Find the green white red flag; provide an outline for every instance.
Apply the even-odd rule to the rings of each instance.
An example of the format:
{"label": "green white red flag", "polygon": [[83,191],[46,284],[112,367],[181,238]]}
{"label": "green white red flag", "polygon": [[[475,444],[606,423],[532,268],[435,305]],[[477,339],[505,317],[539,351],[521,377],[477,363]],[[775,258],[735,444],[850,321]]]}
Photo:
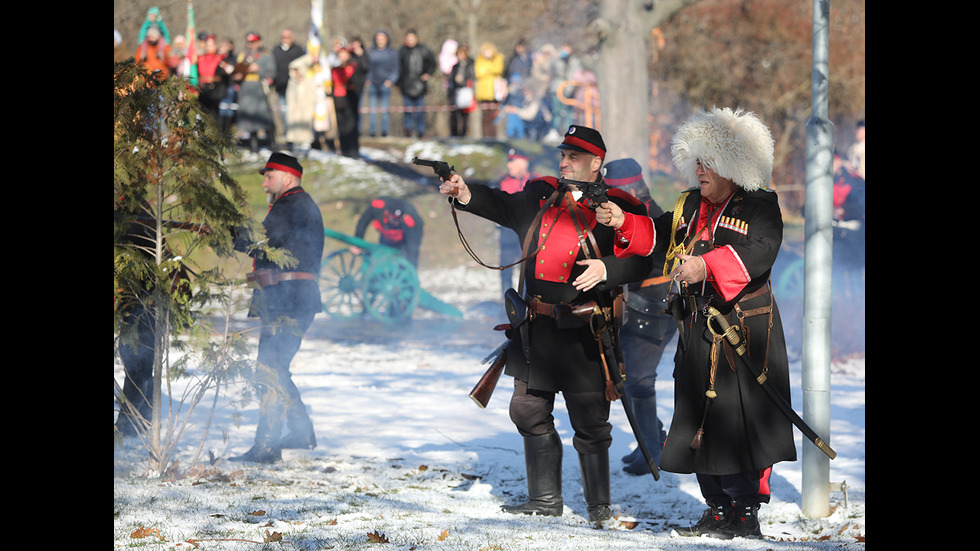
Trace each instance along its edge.
{"label": "green white red flag", "polygon": [[196,39],[197,41],[193,4],[191,0],[188,0],[188,10],[187,15],[188,19],[186,33],[186,53],[184,58],[181,63],[181,67],[180,74],[189,80],[191,84],[197,86],[198,80],[197,57],[198,59]]}

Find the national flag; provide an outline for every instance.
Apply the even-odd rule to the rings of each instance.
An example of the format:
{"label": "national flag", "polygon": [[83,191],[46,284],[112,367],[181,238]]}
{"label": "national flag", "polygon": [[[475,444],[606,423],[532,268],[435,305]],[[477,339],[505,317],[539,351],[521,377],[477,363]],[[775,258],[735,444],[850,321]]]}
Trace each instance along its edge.
{"label": "national flag", "polygon": [[181,65],[181,69],[180,73],[189,80],[192,85],[196,86],[198,82],[197,53],[195,19],[192,1],[188,0],[188,20],[186,34],[186,53]]}

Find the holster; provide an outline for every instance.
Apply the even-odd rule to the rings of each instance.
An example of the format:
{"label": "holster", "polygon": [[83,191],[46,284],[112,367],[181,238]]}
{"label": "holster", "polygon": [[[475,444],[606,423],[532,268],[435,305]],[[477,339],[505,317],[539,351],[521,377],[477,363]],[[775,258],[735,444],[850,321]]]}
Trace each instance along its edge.
{"label": "holster", "polygon": [[515,289],[511,288],[504,293],[504,303],[505,309],[511,328],[518,328],[528,319],[528,306],[518,292]]}
{"label": "holster", "polygon": [[525,360],[530,362],[529,322],[529,312],[528,305],[521,296],[515,289],[509,288],[504,295],[504,300],[505,310],[512,330],[518,330],[520,334]]}
{"label": "holster", "polygon": [[267,269],[260,269],[253,272],[247,273],[246,276],[247,285],[252,288],[265,287],[278,284],[278,280],[274,271]]}
{"label": "holster", "polygon": [[555,320],[556,326],[561,329],[569,329],[583,327],[590,324],[593,316],[601,312],[594,300],[582,303],[561,303],[552,305],[551,310],[551,315]]}

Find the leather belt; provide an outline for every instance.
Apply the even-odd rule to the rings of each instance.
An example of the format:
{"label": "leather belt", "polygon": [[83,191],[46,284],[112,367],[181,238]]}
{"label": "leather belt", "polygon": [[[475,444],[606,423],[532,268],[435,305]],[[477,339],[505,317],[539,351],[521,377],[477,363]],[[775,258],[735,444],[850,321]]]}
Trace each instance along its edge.
{"label": "leather belt", "polygon": [[771,291],[771,287],[768,282],[756,290],[742,297],[734,307],[740,318],[749,317],[762,314],[769,314],[772,310],[772,300],[769,305],[747,310],[743,310],[739,305],[743,302],[763,295]]}
{"label": "leather belt", "polygon": [[301,272],[283,272],[281,273],[277,273],[276,277],[278,281],[299,280],[317,280],[317,273]]}
{"label": "leather belt", "polygon": [[553,317],[553,305],[542,301],[533,296],[527,299],[528,308],[534,313]]}
{"label": "leather belt", "polygon": [[293,271],[295,272],[276,272],[269,270],[259,270],[246,274],[247,284],[251,287],[265,287],[275,285],[283,281],[298,280],[317,280],[318,274],[314,273]]}

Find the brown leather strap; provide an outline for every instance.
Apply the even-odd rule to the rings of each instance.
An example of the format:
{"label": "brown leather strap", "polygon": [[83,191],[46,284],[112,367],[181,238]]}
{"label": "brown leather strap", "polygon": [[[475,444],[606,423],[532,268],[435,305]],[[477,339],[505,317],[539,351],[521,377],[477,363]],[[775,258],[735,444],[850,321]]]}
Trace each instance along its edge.
{"label": "brown leather strap", "polygon": [[645,287],[658,285],[670,282],[672,280],[668,277],[664,276],[660,276],[658,277],[646,279],[641,281],[639,287]]}
{"label": "brown leather strap", "polygon": [[747,310],[743,310],[739,305],[741,302],[753,299],[763,295],[768,292],[771,292],[771,287],[769,282],[768,282],[755,291],[742,297],[734,307],[737,313],[739,318],[743,318],[758,315],[771,313],[772,309],[772,300],[768,305],[757,308]]}
{"label": "brown leather strap", "polygon": [[536,314],[544,315],[549,317],[553,316],[553,305],[542,301],[535,297],[530,297],[527,301],[529,309]]}
{"label": "brown leather strap", "polygon": [[298,280],[316,280],[319,274],[306,272],[276,272],[269,270],[258,270],[246,274],[246,280],[250,287],[265,287],[275,285],[283,281]]}
{"label": "brown leather strap", "polygon": [[601,259],[602,255],[594,236],[588,227],[580,217],[579,211],[577,207],[577,203],[571,196],[571,194],[566,194],[566,204],[570,213],[573,224],[578,234],[581,247],[587,258],[592,258],[586,245],[585,238],[587,237],[592,246],[592,250],[596,259]]}
{"label": "brown leather strap", "polygon": [[524,296],[526,260],[535,255],[550,235],[556,224],[560,211],[556,215],[548,231],[538,243],[538,246],[534,253],[529,252],[531,242],[533,237],[538,231],[543,214],[557,201],[563,191],[556,189],[547,199],[538,211],[527,231],[522,247],[522,258],[519,272],[518,287],[518,292],[520,296]]}
{"label": "brown leather strap", "polygon": [[282,272],[278,273],[276,277],[278,281],[299,280],[317,280],[317,273],[301,272]]}
{"label": "brown leather strap", "polygon": [[[768,314],[768,324],[766,332],[766,342],[762,370],[764,375],[768,369],[769,347],[770,337],[773,326],[773,312],[774,298],[771,292],[771,281],[766,281],[768,282],[757,290],[743,297],[739,302],[734,305],[735,312],[740,321],[742,336],[747,348],[749,344],[751,336],[748,326],[744,322],[744,318],[764,314]],[[764,295],[766,292],[770,292],[770,301],[768,305],[757,308],[747,310],[743,310],[739,305],[741,302]]]}

